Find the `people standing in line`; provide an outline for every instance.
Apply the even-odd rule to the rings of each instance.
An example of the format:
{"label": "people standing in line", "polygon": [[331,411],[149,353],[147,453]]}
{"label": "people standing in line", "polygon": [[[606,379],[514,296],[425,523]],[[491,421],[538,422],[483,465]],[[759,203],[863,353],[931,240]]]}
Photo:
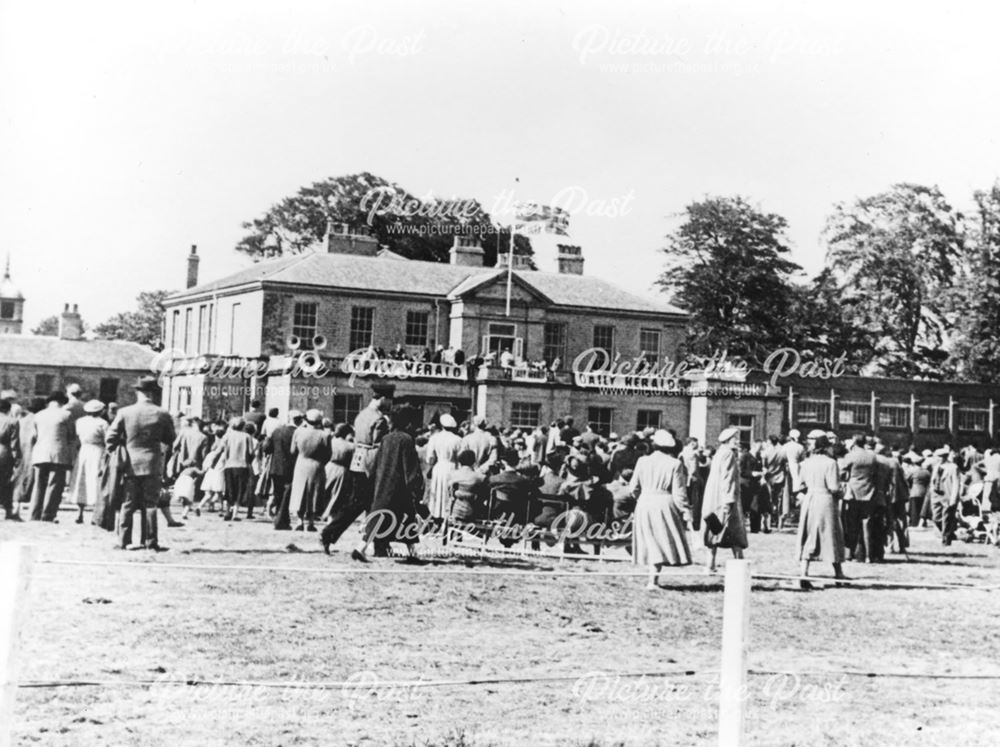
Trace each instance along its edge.
{"label": "people standing in line", "polygon": [[[348,500],[341,500],[332,512],[329,523],[322,529],[320,540],[325,553],[329,554],[329,549],[358,517],[372,506],[374,465],[381,442],[390,429],[386,414],[391,407],[391,399],[386,390],[374,389],[371,401],[357,416],[354,423],[355,447],[349,471],[352,488]],[[378,542],[375,549],[377,555],[386,548]]]}
{"label": "people standing in line", "polygon": [[134,511],[139,511],[142,519],[142,544],[146,549],[160,550],[157,523],[157,510],[160,496],[164,466],[164,451],[169,452],[176,438],[173,421],[169,414],[153,402],[160,390],[153,376],[143,376],[135,386],[137,402],[121,409],[106,433],[106,448],[113,449],[124,446],[128,454],[129,462],[125,479],[125,495],[121,511],[119,549],[127,548],[131,536]]}
{"label": "people standing in line", "polygon": [[268,469],[272,486],[275,509],[273,524],[275,530],[291,530],[290,511],[290,494],[295,465],[295,457],[292,452],[292,443],[296,430],[300,428],[304,420],[303,412],[292,409],[287,414],[288,422],[275,428],[263,442],[262,449],[270,457]]}
{"label": "people standing in line", "polygon": [[20,465],[22,458],[20,443],[20,419],[12,413],[13,404],[10,398],[0,398],[0,507],[3,507],[5,520],[20,520],[14,505],[15,470]]}
{"label": "people standing in line", "polygon": [[77,524],[82,524],[84,520],[84,511],[87,506],[93,507],[98,499],[100,488],[99,472],[101,467],[108,425],[101,416],[105,405],[97,399],[92,399],[83,404],[84,415],[75,422],[75,430],[80,446],[77,458],[73,488],[73,499],[78,508]]}
{"label": "people standing in line", "polygon": [[795,491],[803,494],[798,531],[798,557],[802,579],[799,584],[806,589],[812,588],[808,578],[810,563],[814,561],[828,562],[832,564],[836,579],[845,579],[842,569],[844,557],[844,538],[838,502],[841,494],[840,474],[839,465],[832,455],[832,446],[824,431],[814,430],[807,436],[808,456],[801,464]]}
{"label": "people standing in line", "polygon": [[66,484],[67,476],[73,465],[74,451],[73,447],[76,437],[70,412],[65,407],[68,399],[63,392],[55,391],[47,397],[45,409],[37,413],[33,420],[33,431],[32,462],[34,469],[34,489],[30,511],[31,519],[57,523],[57,514]]}
{"label": "people standing in line", "polygon": [[326,483],[325,467],[331,456],[330,434],[323,428],[323,415],[318,409],[309,409],[305,415],[305,426],[296,429],[292,438],[290,453],[295,459],[289,502],[289,514],[298,518],[294,531],[316,531],[315,522],[318,507],[322,504]]}
{"label": "people standing in line", "polygon": [[652,453],[638,459],[629,484],[629,493],[635,500],[632,530],[632,563],[650,569],[646,589],[656,589],[658,576],[664,566],[690,565],[692,558],[687,537],[686,524],[690,523],[691,510],[687,495],[688,476],[683,462],[677,458],[678,446],[670,431],[659,429],[652,437]]}
{"label": "people standing in line", "polygon": [[375,459],[373,478],[373,499],[361,542],[352,552],[352,560],[368,563],[367,550],[377,539],[386,545],[392,541],[405,543],[407,550],[407,563],[422,564],[426,562],[418,558],[415,551],[419,540],[418,519],[424,488],[424,479],[421,473],[414,439],[408,432],[412,416],[410,408],[395,409],[390,415],[391,430],[382,440]]}
{"label": "people standing in line", "polygon": [[238,521],[238,507],[241,502],[249,502],[248,519],[253,519],[253,506],[248,500],[251,484],[252,465],[255,455],[256,441],[244,431],[246,423],[242,417],[234,417],[231,421],[228,429],[222,439],[223,461],[223,470],[225,486],[226,521]]}
{"label": "people standing in line", "polygon": [[449,505],[451,501],[451,474],[458,466],[457,456],[462,450],[462,439],[457,433],[457,423],[452,415],[446,413],[439,417],[440,430],[431,436],[427,443],[428,462],[431,468],[428,504],[431,516],[438,520],[448,516]]}
{"label": "people standing in line", "polygon": [[713,457],[705,489],[702,510],[702,518],[704,526],[704,543],[709,552],[707,567],[709,573],[715,573],[717,550],[721,547],[731,549],[735,559],[741,559],[748,545],[742,510],[738,452],[740,431],[734,427],[729,427],[720,432],[718,449]]}

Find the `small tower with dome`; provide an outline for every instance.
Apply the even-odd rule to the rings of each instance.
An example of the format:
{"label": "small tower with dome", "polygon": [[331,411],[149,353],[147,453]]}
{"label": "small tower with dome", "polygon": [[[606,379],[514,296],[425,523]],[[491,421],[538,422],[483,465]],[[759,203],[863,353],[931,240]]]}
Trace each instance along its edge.
{"label": "small tower with dome", "polygon": [[0,282],[0,334],[21,334],[23,327],[23,318],[24,296],[12,281],[10,271],[10,256],[8,255],[6,261],[3,278]]}

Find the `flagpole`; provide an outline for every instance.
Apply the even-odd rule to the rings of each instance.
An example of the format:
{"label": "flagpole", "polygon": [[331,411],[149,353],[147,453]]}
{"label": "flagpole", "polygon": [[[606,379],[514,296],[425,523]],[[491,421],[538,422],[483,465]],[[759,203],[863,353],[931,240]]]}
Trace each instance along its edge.
{"label": "flagpole", "polygon": [[510,241],[508,257],[507,285],[506,290],[506,310],[505,315],[509,317],[510,315],[512,284],[512,273],[515,229],[515,225],[513,222],[510,227]]}

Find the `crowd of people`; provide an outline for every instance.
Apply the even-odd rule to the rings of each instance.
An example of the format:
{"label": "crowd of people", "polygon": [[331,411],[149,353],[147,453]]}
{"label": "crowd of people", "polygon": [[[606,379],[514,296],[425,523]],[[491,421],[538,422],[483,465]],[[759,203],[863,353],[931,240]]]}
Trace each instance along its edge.
{"label": "crowd of people", "polygon": [[[426,424],[411,407],[393,407],[388,392],[378,389],[352,423],[335,423],[318,409],[265,412],[256,400],[246,413],[223,422],[204,422],[195,416],[171,416],[155,405],[157,383],[147,376],[136,385],[138,403],[121,409],[83,398],[77,385],[21,408],[14,392],[0,392],[0,499],[8,519],[20,519],[19,504],[28,501],[30,519],[54,522],[64,493],[78,506],[77,523],[92,506],[94,524],[117,531],[122,548],[130,542],[133,514],[140,514],[143,546],[158,548],[157,513],[163,513],[169,527],[183,526],[171,513],[171,502],[182,506],[182,519],[216,513],[228,522],[262,517],[277,530],[317,532],[326,553],[359,517],[367,516],[351,556],[361,563],[388,554],[391,541],[407,546],[407,562],[423,563],[414,550],[421,536],[436,530],[470,532],[485,538],[502,521],[527,529],[533,546],[561,543],[563,553],[584,553],[583,545],[625,544],[636,563],[648,568],[651,588],[663,567],[692,564],[691,537],[699,534],[707,552],[707,571],[714,572],[719,547],[741,557],[750,535],[796,525],[802,575],[807,577],[811,561],[831,563],[836,577],[843,577],[843,562],[881,562],[887,552],[906,553],[910,528],[933,523],[946,545],[960,534],[996,541],[1000,510],[1000,451],[944,446],[933,452],[895,449],[875,437],[858,434],[843,442],[835,433],[815,430],[803,439],[798,431],[748,444],[737,427],[726,428],[711,447],[666,428],[602,435],[594,423],[579,430],[571,416],[534,428],[503,427],[478,416],[460,423],[449,413],[437,413]],[[505,545],[517,539],[497,533]]]}

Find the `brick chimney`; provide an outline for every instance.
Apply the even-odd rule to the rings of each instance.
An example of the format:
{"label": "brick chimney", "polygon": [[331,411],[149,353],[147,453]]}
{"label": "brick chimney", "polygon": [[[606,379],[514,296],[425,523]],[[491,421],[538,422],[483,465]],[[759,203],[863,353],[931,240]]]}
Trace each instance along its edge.
{"label": "brick chimney", "polygon": [[380,249],[377,239],[369,234],[366,228],[353,227],[343,223],[329,223],[327,234],[327,248],[329,253],[336,253],[376,257]]}
{"label": "brick chimney", "polygon": [[[526,255],[513,254],[513,270],[533,270],[531,257]],[[497,260],[496,267],[506,269],[508,262],[509,252],[502,252],[497,254]]]}
{"label": "brick chimney", "polygon": [[485,252],[474,237],[468,237],[455,235],[454,242],[449,254],[450,258],[450,264],[461,266],[484,267],[484,262]]}
{"label": "brick chimney", "polygon": [[192,244],[190,252],[187,258],[187,267],[186,288],[192,288],[198,284],[198,270],[200,258],[197,253],[197,246]]}
{"label": "brick chimney", "polygon": [[83,327],[81,318],[76,304],[73,304],[71,309],[70,304],[66,303],[60,317],[59,326],[59,338],[65,340],[81,340],[83,335]]}
{"label": "brick chimney", "polygon": [[582,275],[584,261],[581,247],[577,246],[560,244],[556,246],[558,251],[557,257],[558,271],[561,274],[569,274]]}

